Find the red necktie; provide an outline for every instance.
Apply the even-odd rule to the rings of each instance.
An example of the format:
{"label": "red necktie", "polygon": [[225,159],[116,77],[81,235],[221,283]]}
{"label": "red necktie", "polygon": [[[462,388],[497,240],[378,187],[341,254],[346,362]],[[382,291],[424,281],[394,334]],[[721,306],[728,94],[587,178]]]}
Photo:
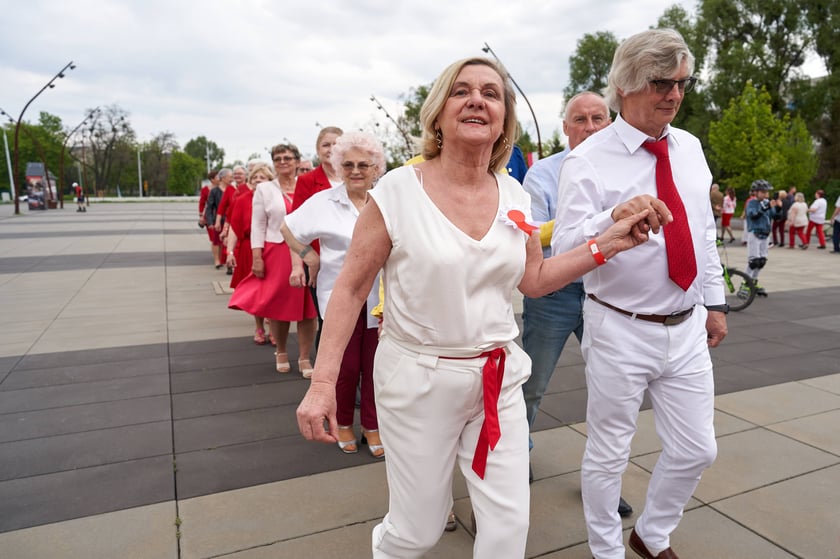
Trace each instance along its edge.
{"label": "red necktie", "polygon": [[664,202],[673,215],[674,221],[663,227],[668,262],[669,278],[685,291],[689,288],[697,274],[695,255],[689,226],[685,209],[673,179],[668,152],[667,136],[657,141],[643,143],[642,147],[656,156],[657,160],[655,173],[658,198]]}

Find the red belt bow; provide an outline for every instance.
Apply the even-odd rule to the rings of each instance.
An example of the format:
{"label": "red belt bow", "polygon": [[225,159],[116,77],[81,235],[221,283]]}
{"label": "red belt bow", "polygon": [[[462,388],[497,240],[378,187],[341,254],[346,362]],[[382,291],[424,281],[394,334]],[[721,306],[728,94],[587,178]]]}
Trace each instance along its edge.
{"label": "red belt bow", "polygon": [[498,403],[503,379],[506,354],[504,348],[497,348],[483,353],[479,356],[488,358],[482,370],[484,406],[485,417],[478,440],[472,464],[473,471],[483,480],[485,475],[487,458],[490,451],[494,450],[501,436],[498,414]]}

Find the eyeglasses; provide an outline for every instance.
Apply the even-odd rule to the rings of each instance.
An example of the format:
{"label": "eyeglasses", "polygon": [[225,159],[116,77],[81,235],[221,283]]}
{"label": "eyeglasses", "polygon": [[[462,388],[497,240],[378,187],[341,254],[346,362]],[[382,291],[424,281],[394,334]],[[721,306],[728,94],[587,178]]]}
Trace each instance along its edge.
{"label": "eyeglasses", "polygon": [[362,172],[366,172],[367,171],[374,166],[372,163],[365,162],[361,162],[357,163],[347,161],[341,164],[342,168],[348,172],[352,172],[355,168]]}
{"label": "eyeglasses", "polygon": [[680,80],[666,79],[653,79],[648,82],[654,86],[656,93],[661,94],[667,94],[673,89],[674,85],[677,85],[679,92],[690,92],[694,87],[698,79],[694,76]]}
{"label": "eyeglasses", "polygon": [[294,161],[296,159],[295,157],[286,155],[287,156],[277,156],[273,158],[274,163],[275,162],[282,162],[286,163]]}

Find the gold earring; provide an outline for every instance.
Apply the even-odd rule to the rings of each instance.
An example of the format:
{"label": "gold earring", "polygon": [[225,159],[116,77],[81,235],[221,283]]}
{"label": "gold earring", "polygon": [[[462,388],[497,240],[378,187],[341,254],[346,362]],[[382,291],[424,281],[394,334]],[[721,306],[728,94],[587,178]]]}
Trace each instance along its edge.
{"label": "gold earring", "polygon": [[443,141],[442,134],[439,128],[437,131],[436,129],[436,144],[438,149],[440,150],[442,149]]}
{"label": "gold earring", "polygon": [[507,150],[511,148],[511,147],[509,142],[506,136],[503,136],[503,143],[506,151]]}

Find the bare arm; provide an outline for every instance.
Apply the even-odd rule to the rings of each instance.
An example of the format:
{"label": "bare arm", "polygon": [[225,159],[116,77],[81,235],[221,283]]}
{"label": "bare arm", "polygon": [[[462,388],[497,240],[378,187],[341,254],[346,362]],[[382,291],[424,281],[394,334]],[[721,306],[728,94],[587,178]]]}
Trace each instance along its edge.
{"label": "bare arm", "polygon": [[391,241],[386,229],[384,220],[375,202],[370,201],[360,213],[344,263],[331,295],[324,322],[315,369],[310,386],[297,411],[299,430],[308,439],[331,443],[337,441],[335,386],[344,352],[357,320],[360,309],[366,300],[377,274],[384,264],[392,248]]}
{"label": "bare arm", "polygon": [[[530,236],[527,242],[526,270],[518,289],[528,297],[538,297],[557,290],[597,267],[598,265],[588,245],[584,244],[566,252],[543,260],[538,233]],[[608,260],[617,254],[647,241],[649,227],[645,222],[650,213],[650,209],[644,209],[637,213],[622,218],[594,240],[604,257]]]}

